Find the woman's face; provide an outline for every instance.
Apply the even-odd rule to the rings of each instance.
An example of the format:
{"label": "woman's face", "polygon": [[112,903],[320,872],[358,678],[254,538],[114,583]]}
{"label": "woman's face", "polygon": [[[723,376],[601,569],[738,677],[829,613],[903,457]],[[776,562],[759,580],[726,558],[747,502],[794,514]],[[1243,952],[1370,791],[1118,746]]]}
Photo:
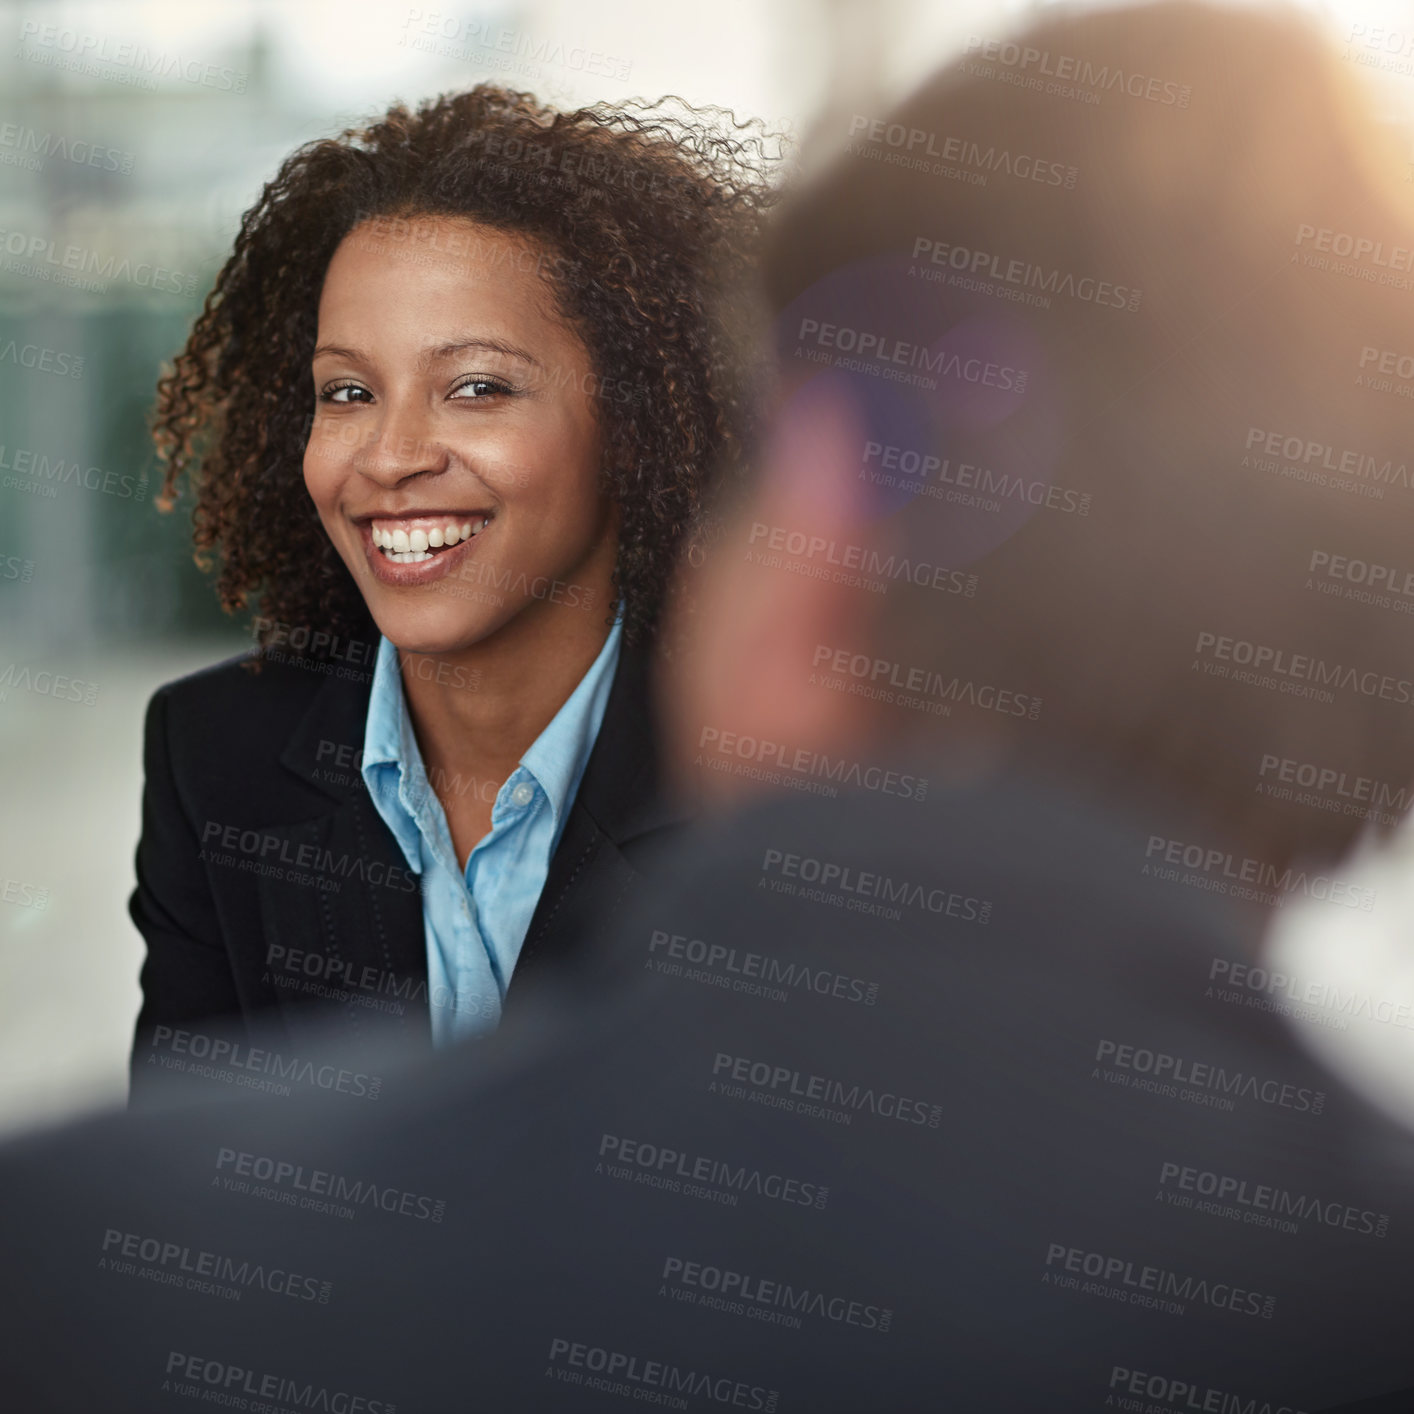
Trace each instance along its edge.
{"label": "woman's face", "polygon": [[591,394],[595,375],[585,345],[557,318],[543,274],[546,254],[529,240],[455,218],[421,217],[409,222],[370,222],[351,231],[331,259],[323,287],[313,361],[315,416],[303,462],[305,482],[328,535],[349,568],[380,631],[404,652],[449,653],[472,646],[514,622],[573,613],[602,625],[610,594],[618,522],[611,502],[599,491],[600,433]]}

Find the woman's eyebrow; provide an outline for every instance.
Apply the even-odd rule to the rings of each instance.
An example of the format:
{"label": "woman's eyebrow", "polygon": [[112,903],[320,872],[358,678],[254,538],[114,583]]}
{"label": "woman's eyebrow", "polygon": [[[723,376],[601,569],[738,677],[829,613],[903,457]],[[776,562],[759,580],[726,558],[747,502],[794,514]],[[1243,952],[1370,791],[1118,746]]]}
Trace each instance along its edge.
{"label": "woman's eyebrow", "polygon": [[[455,340],[424,351],[417,360],[420,369],[468,350],[478,349],[499,353],[522,360],[536,367],[540,366],[539,360],[527,351],[502,340],[478,336]],[[315,349],[312,357],[316,359],[322,356],[337,356],[353,362],[372,363],[370,356],[355,348],[324,343]]]}
{"label": "woman's eyebrow", "polygon": [[420,366],[425,366],[470,349],[478,349],[496,352],[522,360],[539,368],[539,361],[529,352],[499,339],[483,337],[469,337],[444,344],[425,352],[418,360]]}

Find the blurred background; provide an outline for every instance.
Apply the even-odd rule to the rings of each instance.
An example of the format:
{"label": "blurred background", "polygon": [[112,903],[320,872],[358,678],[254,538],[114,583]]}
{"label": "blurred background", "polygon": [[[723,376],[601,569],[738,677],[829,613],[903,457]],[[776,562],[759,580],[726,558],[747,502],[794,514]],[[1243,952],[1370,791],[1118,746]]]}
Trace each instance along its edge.
{"label": "blurred background", "polygon": [[[225,618],[189,550],[189,504],[163,516],[151,504],[159,478],[145,429],[159,368],[178,348],[233,240],[241,215],[290,149],[405,102],[494,79],[561,105],[668,94],[754,116],[824,154],[844,150],[850,113],[877,115],[938,65],[958,58],[971,37],[1000,38],[1044,7],[998,0],[632,0],[404,4],[399,0],[164,0],[75,4],[0,2],[0,773],[7,809],[0,813],[0,1131],[58,1119],[123,1096],[143,943],[125,913],[140,818],[142,709],[158,684],[249,647],[244,626]],[[1310,5],[1349,62],[1370,78],[1391,124],[1414,127],[1414,0]]]}

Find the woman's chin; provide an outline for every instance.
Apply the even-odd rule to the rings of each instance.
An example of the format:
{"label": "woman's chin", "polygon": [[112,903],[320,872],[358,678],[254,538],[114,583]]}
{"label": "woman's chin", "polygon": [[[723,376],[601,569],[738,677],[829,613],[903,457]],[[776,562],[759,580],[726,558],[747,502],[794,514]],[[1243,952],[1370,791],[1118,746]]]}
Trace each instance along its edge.
{"label": "woman's chin", "polygon": [[472,650],[496,633],[502,625],[503,615],[489,613],[469,621],[464,615],[453,621],[433,622],[428,619],[442,619],[441,615],[384,615],[378,622],[379,630],[394,646],[400,655],[410,654],[449,657]]}

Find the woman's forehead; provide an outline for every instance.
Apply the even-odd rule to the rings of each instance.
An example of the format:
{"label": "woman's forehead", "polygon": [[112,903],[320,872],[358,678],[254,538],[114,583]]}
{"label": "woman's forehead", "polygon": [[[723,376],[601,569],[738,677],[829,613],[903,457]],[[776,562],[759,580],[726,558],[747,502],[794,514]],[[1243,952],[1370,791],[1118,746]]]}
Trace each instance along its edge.
{"label": "woman's forehead", "polygon": [[414,244],[403,236],[358,226],[337,248],[326,273],[319,308],[320,342],[341,342],[340,325],[362,325],[400,336],[424,357],[481,339],[491,353],[498,344],[508,356],[532,354],[527,341],[555,342],[568,335],[555,316],[540,248],[531,238],[449,219]]}

